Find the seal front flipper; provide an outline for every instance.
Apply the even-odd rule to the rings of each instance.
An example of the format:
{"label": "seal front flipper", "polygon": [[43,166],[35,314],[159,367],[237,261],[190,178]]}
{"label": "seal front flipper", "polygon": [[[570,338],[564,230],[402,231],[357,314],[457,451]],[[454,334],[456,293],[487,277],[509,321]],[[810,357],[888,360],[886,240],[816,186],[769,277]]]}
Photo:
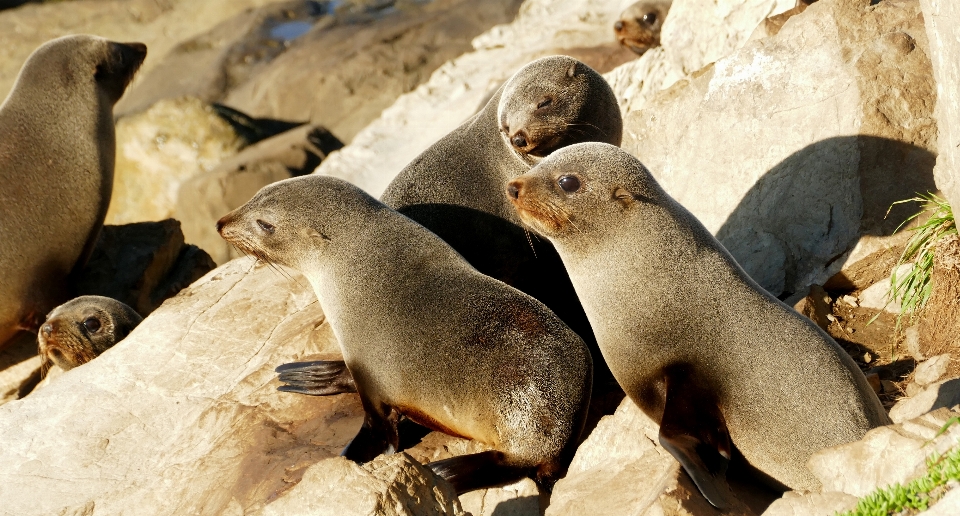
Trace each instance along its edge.
{"label": "seal front flipper", "polygon": [[505,464],[505,455],[501,452],[494,450],[454,457],[426,464],[434,473],[448,481],[455,489],[458,495],[474,490],[497,486],[517,481],[531,473],[533,468],[524,468]]}
{"label": "seal front flipper", "polygon": [[364,422],[356,436],[341,452],[341,456],[359,464],[366,463],[382,454],[391,454],[397,451],[399,447],[399,438],[397,429],[400,413],[388,407],[389,413],[385,416],[373,411],[369,408],[370,404],[365,398],[360,399],[366,412]]}
{"label": "seal front flipper", "polygon": [[284,364],[274,369],[279,375],[279,380],[286,384],[278,388],[279,391],[297,393],[316,396],[322,396],[358,392],[354,380],[344,361],[340,360],[320,360],[322,361],[299,362]]}
{"label": "seal front flipper", "polygon": [[660,426],[659,443],[678,460],[707,501],[719,509],[725,509],[735,505],[735,498],[726,480],[726,472],[731,456],[731,441],[726,424],[715,397],[710,390],[694,384],[694,377],[686,366],[672,366],[665,371],[664,383],[666,391],[664,410]]}

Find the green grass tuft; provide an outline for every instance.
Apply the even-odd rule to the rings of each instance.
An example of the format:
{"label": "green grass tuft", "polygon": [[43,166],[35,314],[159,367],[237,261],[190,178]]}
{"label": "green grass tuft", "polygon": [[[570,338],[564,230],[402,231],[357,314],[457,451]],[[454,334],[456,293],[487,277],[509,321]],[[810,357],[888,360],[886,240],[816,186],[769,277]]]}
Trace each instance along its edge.
{"label": "green grass tuft", "polygon": [[947,492],[946,485],[950,482],[960,481],[960,447],[956,447],[944,456],[934,455],[927,459],[928,470],[925,475],[905,485],[897,484],[880,489],[860,499],[853,510],[837,514],[839,516],[886,516],[895,515],[905,511],[923,511],[929,508]]}
{"label": "green grass tuft", "polygon": [[[932,213],[925,222],[909,230],[914,232],[894,268],[888,293],[888,303],[896,301],[900,303],[900,309],[896,318],[896,331],[901,329],[903,316],[908,313],[910,323],[921,314],[929,299],[931,291],[931,277],[933,270],[934,253],[937,242],[944,237],[953,234],[958,234],[951,207],[947,201],[929,192],[926,196],[919,193],[917,197],[896,202],[890,206],[911,202],[919,202],[924,204],[924,208],[904,221],[897,229],[897,232],[906,224],[926,213]],[[913,265],[906,274],[899,276],[896,272],[899,267],[913,261]],[[878,313],[870,322],[878,318]]]}

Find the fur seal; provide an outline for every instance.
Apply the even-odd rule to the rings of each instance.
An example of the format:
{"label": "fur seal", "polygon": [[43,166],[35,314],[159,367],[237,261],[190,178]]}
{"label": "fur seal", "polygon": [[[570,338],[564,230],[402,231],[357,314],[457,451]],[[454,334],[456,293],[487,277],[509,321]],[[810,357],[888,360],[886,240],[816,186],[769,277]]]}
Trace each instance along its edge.
{"label": "fur seal", "polygon": [[694,216],[668,195],[636,158],[612,145],[585,143],[562,149],[507,185],[507,194],[526,223],[554,243],[577,289],[609,367],[629,397],[660,426],[660,443],[678,459],[707,499],[718,508],[729,505],[730,490],[723,476],[734,447],[752,467],[791,489],[820,489],[819,481],[804,467],[810,455],[820,449],[860,439],[869,429],[891,423],[879,401],[853,360],[821,329],[761,288]]}
{"label": "fur seal", "polygon": [[648,50],[660,46],[660,34],[662,25],[668,14],[672,4],[672,0],[642,0],[633,4],[621,13],[620,17],[614,24],[615,35],[621,46],[625,47],[639,55],[643,54]]}
{"label": "fur seal", "polygon": [[[582,62],[567,56],[550,56],[530,62],[502,85],[479,112],[434,144],[404,168],[382,194],[381,201],[429,229],[454,248],[478,271],[500,280],[544,303],[585,341],[594,355],[594,391],[601,394],[613,380],[601,357],[587,319],[561,261],[549,242],[531,238],[502,192],[504,182],[523,173],[550,152],[575,142],[600,141],[620,145],[622,133],[622,120],[615,94],[604,78]],[[337,360],[295,364],[280,370],[282,382],[311,382],[311,395],[326,395],[353,391],[346,367]]]}
{"label": "fur seal", "polygon": [[548,487],[562,475],[573,456],[589,403],[592,378],[590,353],[579,337],[537,300],[475,270],[459,254],[437,236],[348,183],[332,177],[310,175],[278,182],[263,188],[249,202],[218,220],[217,227],[223,238],[245,252],[266,262],[284,265],[302,272],[313,286],[334,331],[367,415],[361,429],[342,455],[361,463],[398,449],[397,423],[401,415],[434,430],[487,443],[493,450],[430,463],[429,467],[452,483],[459,493],[531,476]]}
{"label": "fur seal", "polygon": [[38,333],[40,354],[45,364],[52,362],[65,371],[88,362],[98,356],[124,338],[142,321],[142,317],[128,305],[108,297],[88,295],[76,298],[54,309],[48,316]]}
{"label": "fur seal", "polygon": [[0,183],[0,242],[0,274],[4,279],[0,284],[0,347],[21,330],[36,332],[48,311],[68,298],[67,277],[82,266],[92,250],[111,198],[115,152],[113,107],[146,57],[146,47],[140,43],[117,43],[93,36],[77,35],[51,40],[35,50],[24,64],[10,94],[0,108]]}

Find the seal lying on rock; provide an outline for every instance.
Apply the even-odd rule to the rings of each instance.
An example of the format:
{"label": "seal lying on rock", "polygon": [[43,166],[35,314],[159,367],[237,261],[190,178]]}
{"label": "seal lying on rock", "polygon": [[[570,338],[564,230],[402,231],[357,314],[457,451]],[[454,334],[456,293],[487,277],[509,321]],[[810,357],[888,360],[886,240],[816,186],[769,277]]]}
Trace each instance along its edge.
{"label": "seal lying on rock", "polygon": [[[583,63],[564,55],[537,59],[521,69],[494,94],[482,110],[426,150],[399,173],[383,194],[380,200],[440,236],[480,272],[500,280],[543,302],[587,343],[593,354],[597,387],[613,381],[599,353],[588,322],[558,255],[548,242],[530,238],[502,191],[504,182],[523,173],[543,157],[563,146],[586,141],[599,141],[619,145],[622,133],[622,121],[616,97],[604,78]],[[342,363],[333,361],[291,364],[280,369],[282,380],[296,385],[288,390],[317,395],[335,394],[352,390],[352,383]]]}
{"label": "seal lying on rock", "polygon": [[38,336],[40,354],[46,363],[52,362],[65,371],[88,362],[98,356],[124,338],[142,321],[142,317],[128,305],[108,297],[88,295],[76,298],[54,309],[41,327]]}
{"label": "seal lying on rock", "polygon": [[250,255],[299,270],[310,281],[330,322],[367,415],[361,429],[342,454],[353,461],[364,462],[398,449],[397,423],[401,415],[434,430],[487,443],[493,450],[444,460],[428,465],[461,492],[508,482],[529,474],[548,487],[564,472],[572,458],[589,403],[592,377],[590,353],[579,337],[538,301],[475,270],[446,243],[418,224],[392,210],[349,183],[331,177],[307,176],[267,185],[245,205],[223,217],[216,225],[223,238]]}
{"label": "seal lying on rock", "polygon": [[92,36],[79,35],[60,38],[41,45],[26,61],[10,94],[0,109],[0,205],[0,283],[0,347],[20,330],[36,332],[48,311],[68,297],[65,285],[68,275],[81,267],[92,250],[109,205],[112,190],[115,150],[113,108],[145,58],[147,48],[141,43],[116,43]]}
{"label": "seal lying on rock", "polygon": [[632,5],[625,10],[614,24],[614,32],[619,43],[639,55],[643,54],[648,50],[660,46],[660,34],[662,25],[668,14],[673,0],[642,0]]}
{"label": "seal lying on rock", "polygon": [[577,289],[607,362],[623,389],[660,427],[660,443],[676,457],[707,499],[716,507],[728,506],[731,494],[723,476],[734,446],[754,468],[792,489],[819,489],[819,482],[804,466],[810,455],[820,449],[860,439],[869,429],[891,423],[881,404],[855,363],[825,332],[758,286],[701,223],[666,193],[636,158],[614,146],[589,142],[562,149],[507,185],[507,194],[528,226],[553,241]]}

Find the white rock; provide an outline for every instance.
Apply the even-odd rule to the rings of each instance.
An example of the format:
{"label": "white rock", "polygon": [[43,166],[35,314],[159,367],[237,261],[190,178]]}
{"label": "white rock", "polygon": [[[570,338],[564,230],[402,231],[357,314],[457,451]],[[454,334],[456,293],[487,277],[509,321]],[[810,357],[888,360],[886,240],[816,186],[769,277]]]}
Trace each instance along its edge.
{"label": "white rock", "polygon": [[802,495],[791,491],[784,494],[782,498],[774,501],[761,516],[833,516],[838,512],[850,510],[856,506],[858,498],[848,494],[835,492],[815,493]]}
{"label": "white rock", "polygon": [[903,423],[873,429],[859,441],[822,450],[814,454],[808,462],[808,467],[823,485],[823,492],[841,492],[858,497],[862,497],[881,487],[896,483],[904,484],[926,472],[926,459],[934,453],[944,454],[955,446],[960,438],[960,425],[953,424],[942,435],[936,435],[949,420],[960,413],[943,408]]}
{"label": "white rock", "polygon": [[934,87],[929,62],[923,50],[926,37],[916,2],[883,2],[872,7],[862,2],[821,0],[787,21],[777,35],[751,42],[651,99],[642,110],[626,115],[624,147],[644,162],[667,192],[692,211],[729,250],[749,274],[771,293],[798,292],[813,283],[821,284],[843,264],[838,259],[854,246],[863,231],[892,231],[884,216],[890,204],[931,186],[936,129],[929,99]]}
{"label": "white rock", "polygon": [[[861,307],[885,311],[894,314],[898,314],[901,309],[901,305],[899,301],[891,300],[889,295],[891,283],[890,277],[877,282],[862,291],[859,296]],[[913,267],[912,262],[899,266],[894,273],[898,279],[903,278]]]}
{"label": "white rock", "polygon": [[891,409],[889,414],[892,420],[897,423],[913,419],[934,410],[941,408],[950,408],[960,404],[960,379],[951,379],[930,385],[912,397],[900,399]]}
{"label": "white rock", "polygon": [[948,354],[943,354],[931,358],[920,363],[916,368],[914,372],[914,380],[918,385],[923,386],[930,385],[939,380],[946,373],[952,357]]}
{"label": "white rock", "polygon": [[939,153],[934,173],[938,187],[955,207],[960,205],[960,39],[957,35],[957,28],[960,24],[960,2],[953,0],[920,0],[930,47],[930,55],[937,84],[936,114],[939,132],[938,141]]}
{"label": "white rock", "polygon": [[336,456],[358,429],[362,416],[355,394],[322,398],[279,393],[274,367],[309,354],[337,352],[339,348],[305,279],[291,272],[280,272],[241,258],[220,267],[163,304],[123,341],[90,363],[67,372],[26,398],[0,406],[0,494],[4,512],[23,516],[56,514],[65,508],[84,508],[94,503],[97,514],[238,514],[264,503],[298,480],[304,469],[322,458]]}
{"label": "white rock", "polygon": [[264,516],[312,516],[316,515],[345,516],[460,516],[464,515],[452,486],[403,453],[381,456],[362,466],[340,457],[324,460],[307,469],[300,483],[275,501],[266,506],[260,514]]}
{"label": "white rock", "polygon": [[498,488],[474,491],[460,495],[459,499],[464,511],[474,516],[538,516],[543,513],[539,488],[533,480],[526,478],[518,482]]}
{"label": "white rock", "polygon": [[953,488],[932,507],[926,511],[919,514],[923,516],[955,516],[960,513],[960,489]]}

